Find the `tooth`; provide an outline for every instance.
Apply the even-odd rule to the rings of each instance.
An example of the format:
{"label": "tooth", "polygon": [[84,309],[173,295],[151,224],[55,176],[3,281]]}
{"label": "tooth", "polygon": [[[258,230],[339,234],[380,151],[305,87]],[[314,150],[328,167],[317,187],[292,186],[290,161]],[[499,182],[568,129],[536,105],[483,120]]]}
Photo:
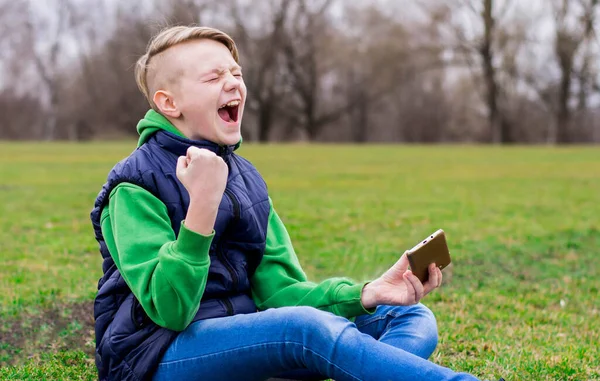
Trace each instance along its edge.
{"label": "tooth", "polygon": [[219,109],[226,107],[226,106],[231,107],[238,106],[241,102],[239,100],[235,100],[227,103],[219,107]]}

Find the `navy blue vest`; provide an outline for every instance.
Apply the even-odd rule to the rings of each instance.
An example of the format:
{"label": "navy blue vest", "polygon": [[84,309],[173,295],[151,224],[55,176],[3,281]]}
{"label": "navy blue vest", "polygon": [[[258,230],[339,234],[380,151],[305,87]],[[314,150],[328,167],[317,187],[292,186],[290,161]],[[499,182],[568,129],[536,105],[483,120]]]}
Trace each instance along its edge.
{"label": "navy blue vest", "polygon": [[101,212],[108,202],[108,195],[120,183],[125,182],[135,184],[149,191],[166,205],[174,232],[178,236],[181,222],[185,217],[189,204],[189,195],[175,175],[177,157],[184,155],[190,146],[209,149],[223,158],[228,165],[229,171],[226,189],[221,202],[215,226],[215,235],[210,250],[211,263],[205,290],[194,321],[237,314],[256,312],[256,306],[252,300],[249,280],[260,262],[265,248],[268,218],[270,210],[266,183],[250,162],[232,152],[235,146],[222,146],[206,141],[192,141],[164,131],[159,131],[127,158],[117,164],[108,175],[108,179],[97,197],[91,217],[95,233],[103,259],[103,275],[99,281],[94,307],[96,343],[96,361],[100,380],[143,380],[151,378],[164,352],[178,333],[156,325],[146,314],[138,301],[124,281],[109,252],[103,238],[100,223]]}

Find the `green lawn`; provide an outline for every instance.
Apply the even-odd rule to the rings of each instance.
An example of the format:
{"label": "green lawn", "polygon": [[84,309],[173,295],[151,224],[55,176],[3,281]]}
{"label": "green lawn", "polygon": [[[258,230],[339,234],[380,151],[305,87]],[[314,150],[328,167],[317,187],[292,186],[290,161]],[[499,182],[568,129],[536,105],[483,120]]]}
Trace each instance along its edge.
{"label": "green lawn", "polygon": [[[266,179],[275,206],[288,227],[303,266],[310,277],[317,280],[340,274],[363,280],[378,276],[405,250],[439,227],[447,232],[454,263],[443,287],[423,301],[437,314],[441,339],[432,361],[488,379],[527,380],[600,380],[600,264],[600,148],[506,148],[461,146],[439,147],[401,146],[274,145],[264,146],[246,144],[238,151],[256,165]],[[79,144],[0,144],[0,338],[0,379],[96,379],[90,355],[93,347],[91,303],[102,269],[88,214],[110,167],[133,148],[134,142]]]}

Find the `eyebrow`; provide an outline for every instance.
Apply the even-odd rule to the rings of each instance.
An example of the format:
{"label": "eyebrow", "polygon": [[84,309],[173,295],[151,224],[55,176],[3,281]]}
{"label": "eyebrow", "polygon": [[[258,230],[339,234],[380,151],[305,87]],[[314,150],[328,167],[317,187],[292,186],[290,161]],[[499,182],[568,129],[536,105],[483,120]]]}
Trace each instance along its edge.
{"label": "eyebrow", "polygon": [[[221,67],[222,68],[215,68],[205,74],[216,74],[221,75],[227,71],[227,69],[225,69]],[[242,70],[242,67],[238,65],[237,65],[229,67],[231,68],[228,69],[232,71],[237,70]]]}

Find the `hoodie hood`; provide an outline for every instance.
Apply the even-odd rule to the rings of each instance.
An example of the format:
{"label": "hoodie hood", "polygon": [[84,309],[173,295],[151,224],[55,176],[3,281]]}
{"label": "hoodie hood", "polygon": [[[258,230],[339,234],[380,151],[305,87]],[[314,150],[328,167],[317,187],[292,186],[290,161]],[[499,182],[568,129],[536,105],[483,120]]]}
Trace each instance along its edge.
{"label": "hoodie hood", "polygon": [[140,136],[138,142],[138,147],[144,144],[152,135],[158,131],[163,130],[184,138],[186,137],[164,116],[152,109],[151,109],[145,114],[144,118],[139,121],[137,125],[137,131]]}
{"label": "hoodie hood", "polygon": [[[137,125],[137,131],[140,136],[138,142],[138,147],[144,144],[152,135],[161,130],[169,132],[182,138],[187,139],[168,119],[159,113],[152,109],[151,109],[145,114],[144,118],[139,121]],[[238,148],[242,142],[241,138],[240,141],[234,146],[234,150]]]}

